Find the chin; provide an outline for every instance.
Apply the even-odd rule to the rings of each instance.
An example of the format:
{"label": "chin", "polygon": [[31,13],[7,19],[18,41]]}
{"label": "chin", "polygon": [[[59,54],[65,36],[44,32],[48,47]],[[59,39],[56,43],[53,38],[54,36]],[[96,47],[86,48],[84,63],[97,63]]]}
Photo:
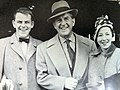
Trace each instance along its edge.
{"label": "chin", "polygon": [[61,37],[65,38],[69,38],[71,36],[67,35],[64,35]]}
{"label": "chin", "polygon": [[111,46],[102,46],[103,49],[107,49]]}
{"label": "chin", "polygon": [[71,34],[69,33],[65,33],[61,35],[64,37],[70,37]]}
{"label": "chin", "polygon": [[24,38],[29,36],[27,35],[22,35],[19,37],[23,37]]}

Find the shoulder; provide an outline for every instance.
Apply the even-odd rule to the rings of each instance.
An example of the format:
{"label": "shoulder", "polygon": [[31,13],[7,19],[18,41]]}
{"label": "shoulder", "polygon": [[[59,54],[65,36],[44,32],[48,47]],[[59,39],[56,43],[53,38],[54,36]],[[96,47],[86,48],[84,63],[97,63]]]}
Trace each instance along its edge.
{"label": "shoulder", "polygon": [[10,37],[4,37],[6,38],[1,38],[0,41],[5,41],[10,39]]}
{"label": "shoulder", "polygon": [[120,52],[120,48],[117,47],[115,50],[119,52]]}
{"label": "shoulder", "polygon": [[86,45],[90,45],[94,43],[94,41],[86,37],[79,35],[76,34],[77,39],[82,42],[82,43]]}
{"label": "shoulder", "polygon": [[97,48],[96,50],[95,50],[91,52],[90,52],[89,56],[92,57],[97,57],[102,54],[101,53]]}
{"label": "shoulder", "polygon": [[2,53],[2,50],[3,52],[6,46],[9,41],[10,37],[5,37],[7,38],[1,38],[0,41],[0,50],[1,52],[0,53]]}
{"label": "shoulder", "polygon": [[48,40],[46,41],[45,41],[39,44],[38,47],[39,48],[46,48],[47,46],[47,44],[49,40]]}
{"label": "shoulder", "polygon": [[4,37],[6,38],[1,38],[0,41],[0,43],[4,45],[3,43],[7,43],[9,41],[10,37]]}
{"label": "shoulder", "polygon": [[80,44],[78,45],[81,45],[87,49],[85,50],[89,50],[89,52],[93,51],[97,49],[96,46],[95,42],[92,40],[83,36],[79,35],[76,34],[76,39],[77,41],[76,42]]}
{"label": "shoulder", "polygon": [[114,52],[113,55],[114,53],[117,58],[117,56],[120,57],[119,53],[120,55],[120,48],[117,47]]}
{"label": "shoulder", "polygon": [[38,45],[42,43],[42,41],[38,39],[32,37],[32,40]]}
{"label": "shoulder", "polygon": [[38,47],[47,48],[48,48],[54,45],[58,40],[57,36],[59,35],[55,35],[54,37],[50,38],[50,39],[45,41],[41,43]]}

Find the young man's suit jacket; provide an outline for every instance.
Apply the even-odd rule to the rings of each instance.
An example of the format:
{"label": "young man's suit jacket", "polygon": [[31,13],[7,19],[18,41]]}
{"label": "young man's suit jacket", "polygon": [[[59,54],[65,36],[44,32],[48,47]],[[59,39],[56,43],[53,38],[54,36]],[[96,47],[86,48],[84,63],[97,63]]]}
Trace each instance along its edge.
{"label": "young man's suit jacket", "polygon": [[[36,67],[38,72],[37,77],[37,81],[40,85],[49,90],[64,90],[64,86],[66,78],[68,77],[72,77],[79,80],[78,86],[77,86],[76,90],[80,89],[80,88],[84,87],[85,81],[86,75],[87,77],[86,73],[88,65],[88,58],[89,54],[92,50],[96,49],[96,47],[93,41],[86,38],[82,36],[75,34],[76,38],[76,60],[73,73],[71,76],[71,74],[67,59],[66,59],[65,55],[58,38],[58,35],[57,35],[51,39],[45,42],[44,42],[38,46],[36,56]],[[83,90],[85,90],[84,88]]]}
{"label": "young man's suit jacket", "polygon": [[[4,73],[7,78],[13,81],[14,86],[15,90],[41,90],[36,81],[36,71],[35,67],[36,57],[36,51],[37,45],[41,43],[41,41],[33,38],[30,35],[30,41],[28,45],[28,49],[26,58],[24,57],[20,44],[19,46],[19,41],[17,39],[15,34],[14,33],[11,37],[7,37],[7,38],[0,39],[0,78],[2,78],[2,73]],[[25,62],[26,59],[29,62]]]}

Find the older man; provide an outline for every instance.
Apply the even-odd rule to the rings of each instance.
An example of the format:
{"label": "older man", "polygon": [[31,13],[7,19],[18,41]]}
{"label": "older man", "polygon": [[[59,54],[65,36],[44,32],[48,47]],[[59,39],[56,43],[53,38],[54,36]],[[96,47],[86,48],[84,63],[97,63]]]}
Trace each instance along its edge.
{"label": "older man", "polygon": [[61,1],[55,2],[52,6],[52,16],[47,20],[48,22],[53,24],[54,28],[57,30],[58,34],[51,39],[39,45],[37,49],[36,58],[36,66],[38,74],[37,75],[37,83],[48,90],[69,90],[73,89],[78,90],[86,90],[87,75],[88,65],[88,60],[89,52],[95,49],[95,45],[93,41],[86,38],[82,36],[76,34],[72,31],[73,27],[75,24],[75,16],[77,15],[78,11],[77,9],[70,9],[70,8],[69,4],[65,1],[63,0],[59,0]]}
{"label": "older man", "polygon": [[2,72],[6,77],[8,82],[9,80],[11,85],[12,83],[14,87],[14,90],[41,90],[39,86],[36,81],[36,71],[35,67],[36,57],[35,58],[36,53],[36,49],[37,45],[41,43],[41,41],[33,38],[29,34],[31,30],[34,26],[33,14],[32,13],[28,8],[24,7],[17,9],[14,15],[14,19],[12,21],[13,27],[15,28],[16,32],[10,37],[5,38],[1,39],[0,40],[0,80],[2,77]]}

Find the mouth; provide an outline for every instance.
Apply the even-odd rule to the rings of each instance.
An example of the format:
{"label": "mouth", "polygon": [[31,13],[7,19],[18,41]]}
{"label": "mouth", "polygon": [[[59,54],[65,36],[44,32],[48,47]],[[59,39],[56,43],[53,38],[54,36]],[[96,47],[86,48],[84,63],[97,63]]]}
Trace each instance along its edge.
{"label": "mouth", "polygon": [[24,32],[29,29],[27,28],[29,27],[24,27],[23,29],[23,27],[19,27],[18,29]]}
{"label": "mouth", "polygon": [[65,29],[61,29],[62,32],[65,32],[67,30]]}
{"label": "mouth", "polygon": [[67,25],[65,26],[61,26],[59,27],[62,31],[66,31],[64,30],[68,29],[69,26]]}
{"label": "mouth", "polygon": [[25,32],[28,30],[26,29],[22,29],[19,31]]}
{"label": "mouth", "polygon": [[66,31],[68,30],[68,27],[64,27],[60,29],[62,30],[61,31],[65,32]]}
{"label": "mouth", "polygon": [[25,34],[27,30],[20,30],[21,34]]}
{"label": "mouth", "polygon": [[63,27],[60,29],[65,30],[69,27]]}
{"label": "mouth", "polygon": [[101,41],[101,44],[105,46],[109,43],[109,40],[105,41]]}

